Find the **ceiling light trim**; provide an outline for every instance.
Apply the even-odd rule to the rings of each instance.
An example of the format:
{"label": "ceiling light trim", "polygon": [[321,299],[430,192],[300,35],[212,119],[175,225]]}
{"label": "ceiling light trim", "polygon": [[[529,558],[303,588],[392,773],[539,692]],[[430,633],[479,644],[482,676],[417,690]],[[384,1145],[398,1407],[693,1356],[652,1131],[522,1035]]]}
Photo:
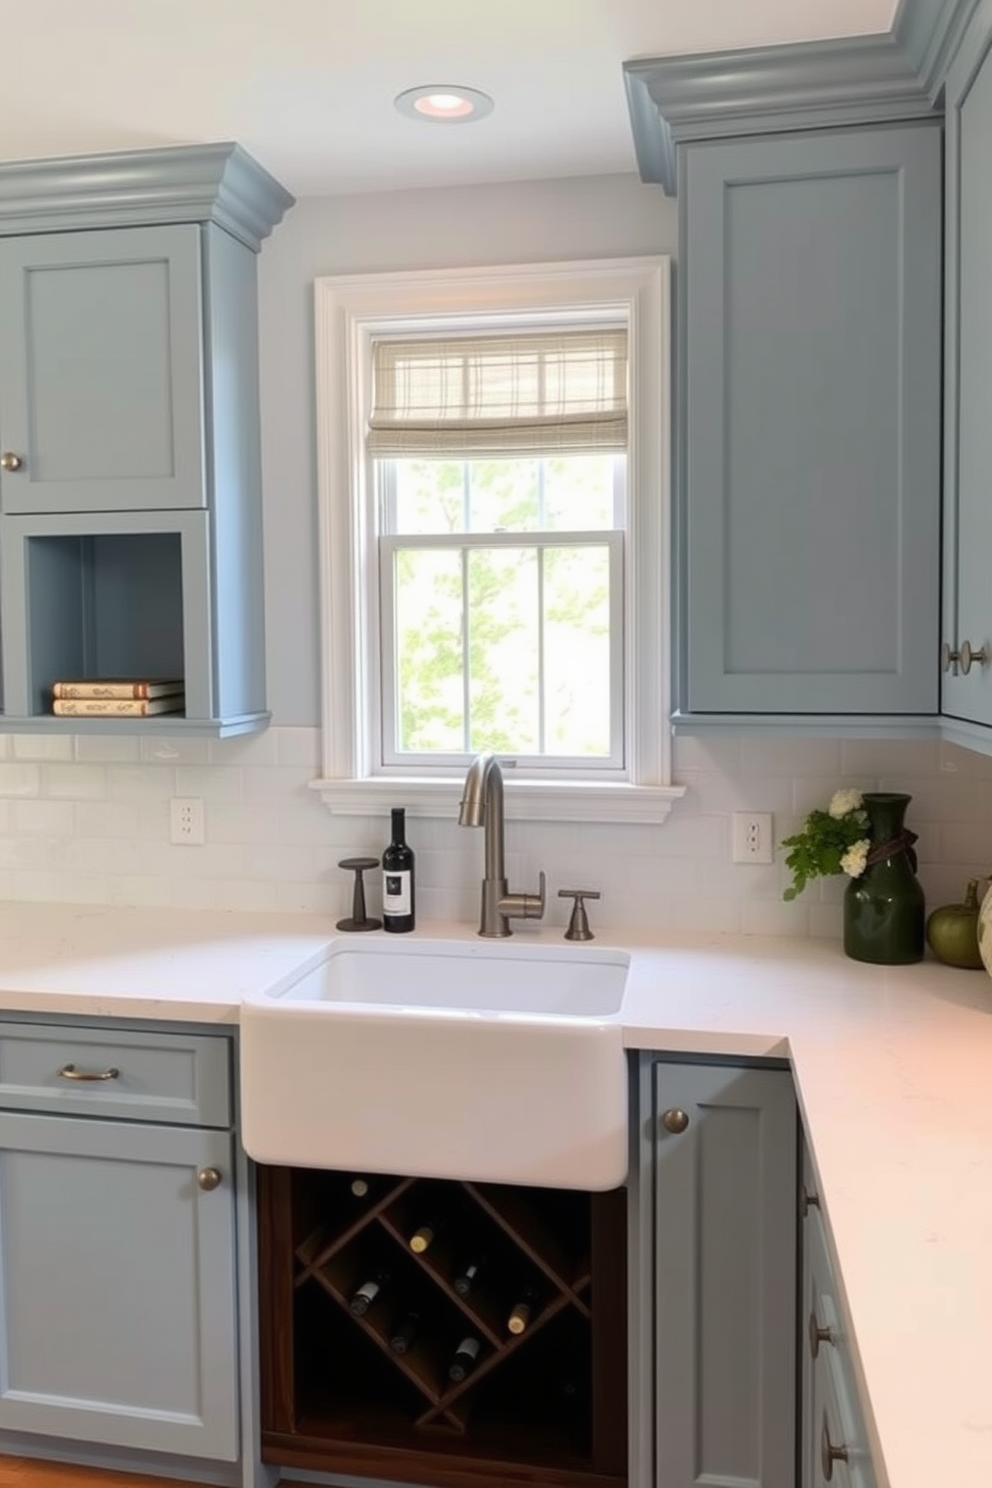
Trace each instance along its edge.
{"label": "ceiling light trim", "polygon": [[[402,91],[394,100],[394,105],[400,113],[419,122],[449,125],[476,122],[492,113],[495,105],[491,97],[480,90],[462,85],[446,84],[429,84]],[[441,99],[454,101],[447,107],[441,103]]]}

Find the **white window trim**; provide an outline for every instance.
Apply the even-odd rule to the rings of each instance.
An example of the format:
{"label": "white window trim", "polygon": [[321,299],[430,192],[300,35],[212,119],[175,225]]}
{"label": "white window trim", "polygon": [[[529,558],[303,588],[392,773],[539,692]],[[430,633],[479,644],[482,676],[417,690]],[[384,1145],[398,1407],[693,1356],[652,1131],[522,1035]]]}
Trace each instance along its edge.
{"label": "white window trim", "polygon": [[[322,672],[322,777],[311,784],[335,814],[377,815],[401,798],[411,816],[456,817],[463,774],[432,778],[371,774],[376,678],[357,653],[367,603],[365,533],[356,516],[356,488],[365,500],[364,391],[371,338],[420,314],[429,323],[440,316],[489,312],[502,318],[554,311],[569,320],[596,306],[621,306],[628,314],[631,369],[628,540],[631,552],[625,598],[628,781],[514,779],[509,772],[505,808],[507,819],[543,821],[660,822],[685,790],[671,783],[669,592],[669,422],[670,259],[659,256],[472,269],[325,277],[315,281],[319,568]],[[657,501],[636,498],[643,491],[657,492]]]}

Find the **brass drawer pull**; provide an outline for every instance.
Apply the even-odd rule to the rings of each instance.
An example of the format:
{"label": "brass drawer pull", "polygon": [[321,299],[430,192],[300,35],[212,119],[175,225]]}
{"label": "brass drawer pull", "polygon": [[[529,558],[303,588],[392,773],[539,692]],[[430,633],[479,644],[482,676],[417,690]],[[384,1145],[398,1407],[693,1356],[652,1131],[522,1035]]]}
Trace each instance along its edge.
{"label": "brass drawer pull", "polygon": [[102,1071],[87,1071],[77,1070],[74,1064],[70,1063],[63,1066],[58,1072],[58,1077],[73,1081],[86,1082],[105,1081],[117,1079],[120,1075],[120,1070],[114,1066]]}
{"label": "brass drawer pull", "polygon": [[829,1327],[824,1328],[819,1326],[815,1311],[810,1312],[808,1332],[810,1351],[814,1360],[818,1356],[820,1344],[825,1343],[834,1344],[834,1333]]}
{"label": "brass drawer pull", "polygon": [[824,1412],[821,1436],[821,1470],[823,1478],[826,1482],[831,1482],[833,1475],[833,1466],[835,1461],[842,1461],[846,1463],[850,1460],[847,1445],[833,1445],[830,1439],[827,1418]]}
{"label": "brass drawer pull", "polygon": [[201,1190],[209,1192],[214,1190],[221,1184],[222,1176],[219,1170],[213,1167],[206,1167],[198,1170],[197,1181]]}
{"label": "brass drawer pull", "polygon": [[22,458],[14,452],[4,452],[0,457],[0,469],[9,472],[15,472],[21,469],[23,464]]}
{"label": "brass drawer pull", "polygon": [[673,1134],[679,1134],[685,1131],[689,1124],[688,1114],[680,1108],[669,1108],[663,1114],[661,1118],[662,1123],[666,1130]]}

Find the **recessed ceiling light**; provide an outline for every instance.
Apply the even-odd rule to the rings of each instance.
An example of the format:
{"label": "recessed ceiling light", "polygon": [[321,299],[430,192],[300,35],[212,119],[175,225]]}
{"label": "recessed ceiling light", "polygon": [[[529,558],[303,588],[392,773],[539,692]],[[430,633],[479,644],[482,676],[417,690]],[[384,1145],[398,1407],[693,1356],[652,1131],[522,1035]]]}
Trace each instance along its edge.
{"label": "recessed ceiling light", "polygon": [[492,112],[494,107],[493,100],[487,95],[475,89],[459,86],[436,84],[407,90],[397,96],[394,101],[396,108],[406,116],[429,122],[456,123],[475,121]]}

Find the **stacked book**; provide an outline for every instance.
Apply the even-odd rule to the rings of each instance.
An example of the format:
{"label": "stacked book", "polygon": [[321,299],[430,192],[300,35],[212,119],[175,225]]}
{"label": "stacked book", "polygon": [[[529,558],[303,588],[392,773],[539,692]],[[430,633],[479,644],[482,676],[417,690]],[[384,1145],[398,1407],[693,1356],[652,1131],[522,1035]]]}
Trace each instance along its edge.
{"label": "stacked book", "polygon": [[87,678],[56,681],[53,685],[53,714],[61,716],[148,716],[156,714],[182,712],[185,706],[184,679],[146,678]]}

